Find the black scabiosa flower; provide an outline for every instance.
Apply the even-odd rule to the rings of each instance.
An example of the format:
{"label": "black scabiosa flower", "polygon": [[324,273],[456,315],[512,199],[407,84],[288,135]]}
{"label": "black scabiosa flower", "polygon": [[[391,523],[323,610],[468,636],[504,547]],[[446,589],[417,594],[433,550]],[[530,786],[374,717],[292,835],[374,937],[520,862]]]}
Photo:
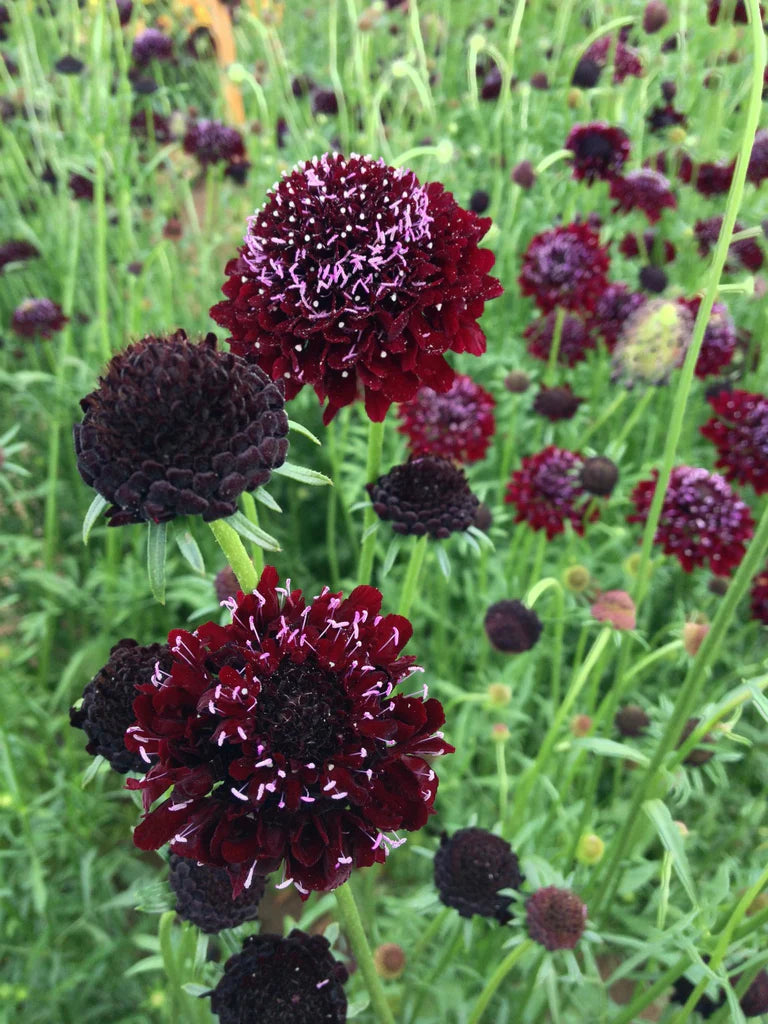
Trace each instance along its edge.
{"label": "black scabiosa flower", "polygon": [[173,40],[158,29],[150,27],[145,29],[135,37],[132,48],[132,58],[135,65],[139,67],[145,67],[153,60],[170,60],[173,55]]}
{"label": "black scabiosa flower", "polygon": [[572,76],[571,84],[580,88],[589,89],[593,88],[598,84],[602,71],[602,65],[595,60],[589,57],[582,57],[577,63]]}
{"label": "black scabiosa flower", "polygon": [[605,344],[609,352],[613,351],[627,320],[631,314],[646,302],[646,296],[639,292],[630,291],[625,283],[618,282],[609,284],[597,299],[590,324],[593,331]]}
{"label": "black scabiosa flower", "polygon": [[550,951],[574,948],[584,932],[587,916],[587,907],[575,893],[570,890],[550,886],[536,891],[526,901],[526,921],[529,937]]}
{"label": "black scabiosa flower", "polygon": [[720,161],[699,163],[692,171],[692,181],[697,191],[702,195],[709,197],[725,194],[729,191],[735,169],[735,159],[727,163]]}
{"label": "black scabiosa flower", "polygon": [[[156,849],[169,841],[173,853],[227,869],[237,896],[254,878],[283,868],[282,887],[293,883],[304,899],[313,891],[328,891],[346,882],[354,868],[383,862],[390,850],[406,841],[395,830],[416,831],[424,825],[432,811],[439,780],[425,759],[453,751],[438,732],[444,721],[442,706],[421,687],[416,695],[393,694],[396,687],[418,669],[401,652],[413,633],[409,621],[400,615],[381,615],[381,593],[370,586],[358,586],[347,598],[326,588],[309,603],[288,582],[280,588],[276,569],[267,566],[255,591],[232,601],[233,623],[223,626],[208,621],[193,633],[174,629],[168,637],[173,659],[169,673],[142,688],[134,704],[136,722],[125,735],[128,748],[159,759],[143,780],[129,780],[128,788],[142,790],[146,815],[134,832],[134,842],[140,849]],[[172,786],[170,795],[149,809]]]}
{"label": "black scabiosa flower", "polygon": [[[672,470],[654,542],[661,545],[666,553],[677,558],[686,572],[691,572],[694,567],[707,565],[715,575],[726,576],[740,564],[745,552],[745,543],[753,536],[754,522],[747,505],[737,497],[723,477],[701,468],[679,466]],[[628,518],[629,522],[646,522],[656,485],[659,471],[653,470],[653,480],[640,481],[630,497],[638,510]]]}
{"label": "black scabiosa flower", "polygon": [[607,251],[600,243],[598,233],[585,223],[572,223],[539,233],[532,238],[523,257],[522,268],[518,280],[523,294],[532,296],[542,312],[548,313],[559,307],[576,311],[592,310],[598,298],[608,283],[606,277],[610,263]]}
{"label": "black scabiosa flower", "polygon": [[337,114],[339,109],[338,98],[332,89],[314,89],[311,95],[311,107],[313,115],[323,114],[332,116]]}
{"label": "black scabiosa flower", "polygon": [[391,521],[394,532],[409,535],[429,534],[436,539],[444,539],[452,533],[465,530],[472,525],[479,506],[479,500],[471,491],[463,471],[447,459],[432,455],[411,457],[408,462],[394,467],[376,481],[366,485],[374,510],[381,520]]}
{"label": "black scabiosa flower", "polygon": [[402,422],[398,429],[408,437],[410,451],[415,455],[428,454],[465,463],[476,462],[485,456],[495,429],[494,411],[495,401],[492,395],[468,376],[457,374],[449,390],[441,394],[430,388],[421,388],[412,401],[399,405],[398,414]]}
{"label": "black scabiosa flower", "polygon": [[552,387],[542,386],[533,403],[533,411],[553,422],[571,419],[584,399],[574,394],[570,386],[566,385]]}
{"label": "black scabiosa flower", "polygon": [[133,702],[138,694],[137,687],[148,682],[161,670],[168,670],[171,660],[169,648],[163,644],[138,645],[134,639],[123,639],[112,648],[109,659],[85,688],[80,709],[70,708],[70,722],[75,727],[83,729],[89,740],[85,750],[93,756],[100,755],[107,759],[114,770],[123,774],[130,772],[144,773],[152,759],[141,758],[140,753],[126,749],[124,742],[125,732],[134,721]]}
{"label": "black scabiosa flower", "polygon": [[671,102],[666,104],[653,107],[646,118],[649,128],[652,133],[658,133],[669,127],[680,126],[686,127],[687,119],[685,114],[677,110]]}
{"label": "black scabiosa flower", "polygon": [[[567,313],[563,320],[557,359],[559,364],[571,367],[577,363],[586,360],[588,351],[596,347],[595,340],[584,317],[574,313]],[[552,312],[545,316],[536,318],[525,328],[523,335],[527,342],[527,351],[536,358],[546,362],[549,357],[554,335],[556,313]]]}
{"label": "black scabiosa flower", "polygon": [[133,0],[115,0],[115,3],[118,9],[118,14],[120,25],[124,27],[130,20],[133,9]]}
{"label": "black scabiosa flower", "polygon": [[461,208],[439,183],[421,185],[411,171],[393,168],[368,156],[328,154],[299,165],[273,186],[263,207],[250,219],[243,249],[226,267],[225,300],[212,308],[211,316],[231,332],[233,349],[252,354],[273,379],[284,379],[287,398],[295,396],[305,384],[312,386],[321,401],[329,400],[323,418],[327,424],[340,408],[364,396],[366,413],[372,420],[382,421],[391,403],[411,400],[422,385],[445,393],[455,377],[442,354],[449,350],[480,355],[485,349],[485,337],[477,322],[487,300],[501,293],[500,283],[488,274],[495,257],[477,245],[492,223]]}
{"label": "black scabiosa flower", "polygon": [[494,648],[504,653],[514,654],[528,651],[537,643],[543,628],[541,621],[534,611],[518,600],[504,600],[493,604],[488,608],[484,620],[484,627],[489,640]]}
{"label": "black scabiosa flower", "polygon": [[194,924],[207,934],[213,934],[258,918],[258,907],[265,890],[265,878],[258,876],[254,877],[251,886],[233,899],[231,879],[225,869],[196,863],[192,860],[172,854],[170,858],[169,884],[176,897],[175,909],[178,916]]}
{"label": "black scabiosa flower", "polygon": [[286,939],[273,934],[253,935],[245,940],[242,951],[227,959],[223,976],[211,994],[211,1009],[218,1017],[221,1024],[243,1024],[257,1021],[261,1024],[344,1024],[347,1018],[347,1001],[343,986],[348,976],[346,968],[331,955],[329,941],[320,935],[309,936],[295,928]]}
{"label": "black scabiosa flower", "polygon": [[630,153],[630,143],[628,135],[621,129],[601,122],[574,125],[566,139],[565,148],[574,152],[572,176],[579,180],[584,180],[590,185],[597,179],[609,180],[620,172]]}
{"label": "black scabiosa flower", "polygon": [[642,288],[652,294],[659,294],[664,291],[668,283],[668,278],[666,272],[661,268],[654,265],[647,265],[641,268],[638,277],[639,283]]}
{"label": "black scabiosa flower", "polygon": [[715,465],[722,470],[726,480],[743,485],[751,484],[757,494],[768,494],[768,397],[762,394],[735,389],[709,396],[708,400],[715,414],[700,430],[703,435],[714,444],[718,452],[718,458]]}
{"label": "black scabiosa flower", "polygon": [[54,67],[60,73],[70,75],[78,75],[85,69],[85,64],[80,59],[68,54],[56,61]]}
{"label": "black scabiosa flower", "polygon": [[650,724],[650,719],[642,707],[632,704],[621,707],[616,713],[614,723],[620,734],[624,737],[635,738],[643,735]]}
{"label": "black scabiosa flower", "polygon": [[[740,1006],[746,1017],[753,1017],[768,1013],[768,972],[763,969],[757,975],[740,1000]],[[740,977],[731,978],[731,983],[735,988]]]}
{"label": "black scabiosa flower", "polygon": [[643,30],[647,33],[652,34],[661,30],[667,23],[669,19],[669,11],[666,3],[661,0],[649,0],[644,9],[642,22]]}
{"label": "black scabiosa flower", "polygon": [[165,522],[179,515],[201,515],[206,522],[234,514],[238,495],[264,485],[286,456],[288,423],[281,389],[249,360],[216,350],[216,338],[211,333],[197,345],[180,330],[166,337],[148,336],[113,357],[97,389],[81,401],[85,419],[73,428],[78,470],[86,483],[113,504],[106,512],[111,527],[144,521]]}
{"label": "black scabiosa flower", "polygon": [[610,197],[616,201],[613,208],[613,212],[628,212],[634,209],[641,209],[650,223],[656,223],[660,218],[664,208],[676,209],[677,201],[671,190],[669,181],[663,174],[648,167],[631,171],[625,176],[612,178],[610,186]]}
{"label": "black scabiosa flower", "polygon": [[619,471],[615,463],[610,459],[604,456],[598,456],[586,459],[582,466],[580,477],[582,487],[591,494],[605,498],[611,494],[618,480]]}
{"label": "black scabiosa flower", "polygon": [[[515,522],[527,522],[533,530],[545,529],[549,540],[565,530],[565,522],[570,522],[577,533],[583,535],[585,507],[588,498],[578,478],[584,461],[580,455],[551,445],[540,452],[523,458],[521,468],[513,472],[505,493],[505,502],[516,507]],[[591,518],[597,518],[598,512],[594,509]]]}
{"label": "black scabiosa flower", "polygon": [[512,897],[498,893],[504,889],[519,889],[525,879],[520,870],[518,858],[507,841],[481,828],[466,828],[457,831],[450,837],[444,832],[434,860],[434,879],[442,902],[447,906],[455,908],[462,917],[469,918],[475,914],[495,918],[503,925],[513,917],[509,910]]}
{"label": "black scabiosa flower", "polygon": [[475,214],[480,215],[486,211],[490,203],[490,196],[485,190],[477,190],[471,194],[469,202],[469,209]]}
{"label": "black scabiosa flower", "polygon": [[25,240],[10,240],[0,245],[0,275],[8,264],[21,263],[39,256],[40,254],[37,248],[33,245]]}
{"label": "black scabiosa flower", "polygon": [[48,298],[27,298],[14,311],[11,323],[11,328],[22,337],[32,338],[37,336],[50,339],[53,334],[61,330],[68,321],[59,305]]}
{"label": "black scabiosa flower", "polygon": [[[739,1001],[741,1009],[746,1017],[755,1017],[768,1012],[768,972],[761,970]],[[713,999],[705,993],[696,1002],[694,1010],[705,1019],[712,1017],[726,1002],[727,998],[724,992],[719,992],[717,998]],[[669,1001],[685,1006],[696,985],[682,974],[673,984],[673,990]],[[730,985],[735,989],[741,976],[737,974],[729,978]],[[703,955],[704,962],[709,962],[709,956]]]}
{"label": "black scabiosa flower", "polygon": [[236,129],[225,125],[219,121],[207,119],[199,119],[189,123],[183,142],[184,150],[191,155],[195,156],[203,167],[222,162],[230,165],[245,161],[246,155],[244,143],[241,133]]}
{"label": "black scabiosa flower", "polygon": [[94,184],[92,179],[84,175],[77,173],[73,173],[69,176],[68,185],[72,197],[77,200],[81,200],[89,202],[93,202],[94,198]]}

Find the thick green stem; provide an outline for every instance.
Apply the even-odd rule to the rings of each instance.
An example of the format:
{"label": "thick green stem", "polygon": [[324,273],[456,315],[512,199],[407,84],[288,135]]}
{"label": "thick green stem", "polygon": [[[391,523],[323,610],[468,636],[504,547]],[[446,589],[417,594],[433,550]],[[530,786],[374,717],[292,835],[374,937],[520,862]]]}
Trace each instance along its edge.
{"label": "thick green stem", "polygon": [[468,1024],[479,1024],[485,1010],[504,979],[511,970],[533,945],[533,941],[528,937],[519,945],[515,947],[511,951],[499,965],[487,983],[471,1013]]}
{"label": "thick green stem", "polygon": [[395,1024],[393,1015],[375,967],[371,951],[349,883],[347,883],[334,890],[342,926],[350,943],[358,967],[365,981],[374,1013],[380,1024]]}
{"label": "thick green stem", "polygon": [[252,562],[237,532],[223,518],[209,523],[210,528],[215,538],[225,555],[244,593],[255,591],[259,578]]}
{"label": "thick green stem", "polygon": [[414,539],[398,609],[398,614],[408,617],[416,593],[420,574],[426,553],[428,540],[428,533]]}
{"label": "thick green stem", "polygon": [[[376,540],[376,534],[373,528],[377,518],[373,506],[370,504],[365,507],[363,530],[363,540],[358,569],[358,585],[371,584],[375,552]],[[366,482],[374,482],[379,475],[381,462],[384,432],[384,422],[375,422],[371,421],[369,425],[368,448],[366,467]]]}

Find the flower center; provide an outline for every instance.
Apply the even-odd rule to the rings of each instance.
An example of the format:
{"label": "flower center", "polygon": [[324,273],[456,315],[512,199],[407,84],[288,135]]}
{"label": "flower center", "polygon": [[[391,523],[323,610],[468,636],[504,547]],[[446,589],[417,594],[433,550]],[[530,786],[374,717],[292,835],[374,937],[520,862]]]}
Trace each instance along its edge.
{"label": "flower center", "polygon": [[580,140],[577,154],[580,159],[593,159],[601,161],[608,164],[614,156],[614,148],[609,139],[599,133],[591,133],[586,135]]}

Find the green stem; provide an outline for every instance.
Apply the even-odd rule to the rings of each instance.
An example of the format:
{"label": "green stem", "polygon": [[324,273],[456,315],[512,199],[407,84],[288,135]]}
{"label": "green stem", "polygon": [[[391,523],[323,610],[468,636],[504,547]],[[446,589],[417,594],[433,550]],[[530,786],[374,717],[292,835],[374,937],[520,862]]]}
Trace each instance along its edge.
{"label": "green stem", "polygon": [[487,983],[471,1013],[468,1024],[478,1024],[488,1004],[506,976],[533,945],[533,941],[528,937],[519,945],[513,948],[497,968]]}
{"label": "green stem", "polygon": [[563,307],[558,306],[555,311],[555,318],[553,328],[553,334],[546,368],[543,379],[545,384],[549,386],[553,384],[555,379],[557,362],[559,354],[566,311]]}
{"label": "green stem", "polygon": [[334,890],[341,923],[352,948],[357,964],[365,981],[370,998],[372,1008],[378,1021],[382,1024],[395,1024],[394,1018],[376,970],[371,951],[349,883],[346,883]]}
{"label": "green stem", "polygon": [[496,754],[498,785],[499,817],[500,824],[504,822],[507,814],[508,794],[509,789],[505,755],[505,743],[503,739],[496,739]]}
{"label": "green stem", "polygon": [[552,648],[551,697],[553,706],[557,707],[560,702],[560,696],[565,620],[565,607],[564,590],[560,582],[553,577],[548,577],[535,584],[525,597],[525,604],[532,609],[538,598],[548,590],[553,590],[556,602],[556,614],[554,638]]}
{"label": "green stem", "polygon": [[256,589],[259,577],[237,532],[222,518],[209,523],[210,528],[215,538],[225,555],[244,593],[250,593]]}
{"label": "green stem", "polygon": [[416,595],[419,577],[427,550],[428,534],[424,533],[421,537],[414,538],[398,609],[399,614],[407,617]]}
{"label": "green stem", "polygon": [[[358,569],[358,585],[371,584],[376,542],[376,532],[373,528],[377,518],[372,504],[368,504],[365,509],[363,528],[363,540]],[[370,421],[369,427],[367,460],[366,465],[366,482],[373,482],[378,478],[381,465],[384,431],[384,422],[378,422]]]}
{"label": "green stem", "polygon": [[447,966],[453,962],[455,956],[462,944],[463,938],[462,930],[455,929],[453,941],[445,945],[443,953],[425,981],[421,985],[409,1017],[409,1024],[419,1024],[419,1014],[425,998],[433,992],[435,985],[444,974]]}

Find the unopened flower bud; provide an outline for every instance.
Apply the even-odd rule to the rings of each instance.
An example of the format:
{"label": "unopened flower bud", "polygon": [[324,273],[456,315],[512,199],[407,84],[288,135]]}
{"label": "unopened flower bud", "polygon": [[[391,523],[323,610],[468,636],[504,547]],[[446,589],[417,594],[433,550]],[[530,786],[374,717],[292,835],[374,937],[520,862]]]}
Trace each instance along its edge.
{"label": "unopened flower bud", "polygon": [[504,378],[504,385],[507,390],[513,393],[523,393],[529,388],[531,381],[527,374],[522,371],[512,371]]}
{"label": "unopened flower bud", "polygon": [[591,576],[589,570],[585,567],[581,565],[574,565],[567,568],[562,575],[563,585],[570,591],[576,593],[582,593],[588,588],[591,582]]}
{"label": "unopened flower bud", "polygon": [[622,630],[631,630],[635,628],[636,622],[636,614],[635,605],[631,597],[624,591],[614,590],[601,593],[591,607],[591,615],[599,621],[611,623],[615,628]]}
{"label": "unopened flower bud", "polygon": [[406,964],[406,958],[402,947],[395,943],[386,943],[379,946],[374,953],[374,962],[378,975],[386,980],[395,980],[403,974]]}
{"label": "unopened flower bud", "polygon": [[578,842],[576,850],[576,859],[582,864],[591,866],[597,864],[602,858],[604,854],[605,845],[602,839],[597,835],[593,833],[586,833],[581,836]]}
{"label": "unopened flower bud", "polygon": [[510,687],[503,683],[497,682],[489,685],[487,691],[488,699],[490,704],[495,707],[500,707],[508,705],[512,697],[512,692]]}
{"label": "unopened flower bud", "polygon": [[522,188],[527,190],[531,188],[535,182],[536,178],[535,172],[532,163],[527,160],[523,160],[514,167],[511,174],[511,179]]}
{"label": "unopened flower bud", "polygon": [[577,714],[570,720],[570,732],[577,738],[582,738],[587,736],[591,731],[593,722],[591,716],[584,714]]}
{"label": "unopened flower bud", "polygon": [[616,485],[619,473],[618,468],[614,462],[605,456],[599,456],[585,459],[580,476],[582,487],[590,493],[597,496],[606,497],[610,495]]}
{"label": "unopened flower bud", "polygon": [[709,631],[711,625],[706,621],[694,621],[685,622],[683,629],[683,644],[687,654],[692,657],[696,655],[704,639]]}
{"label": "unopened flower bud", "polygon": [[614,723],[620,734],[624,737],[637,737],[643,735],[651,721],[643,708],[637,705],[631,704],[618,709],[614,719]]}
{"label": "unopened flower bud", "polygon": [[669,12],[666,4],[661,0],[649,0],[644,11],[642,25],[645,32],[651,34],[657,32],[666,25],[669,19]]}
{"label": "unopened flower bud", "polygon": [[673,823],[677,826],[678,830],[682,838],[686,838],[690,835],[687,825],[683,821],[679,820],[675,820]]}
{"label": "unopened flower bud", "polygon": [[568,108],[575,109],[582,103],[583,97],[583,93],[578,87],[574,86],[568,90],[566,100]]}
{"label": "unopened flower bud", "polygon": [[503,723],[495,723],[491,729],[491,739],[497,743],[505,743],[510,737],[510,731],[507,725]]}

